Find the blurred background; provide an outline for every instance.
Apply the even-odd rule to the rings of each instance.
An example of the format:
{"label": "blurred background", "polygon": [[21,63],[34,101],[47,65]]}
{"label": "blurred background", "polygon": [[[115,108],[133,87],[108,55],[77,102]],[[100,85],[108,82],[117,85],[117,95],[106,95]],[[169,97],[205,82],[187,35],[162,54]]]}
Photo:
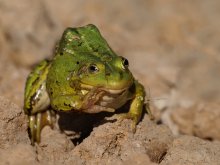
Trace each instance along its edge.
{"label": "blurred background", "polygon": [[43,0],[33,1],[25,0],[21,1],[15,0],[0,0],[0,95],[11,100],[22,108],[23,102],[23,95],[26,78],[32,67],[45,58],[51,57],[55,44],[59,39],[66,27],[73,27],[82,26],[90,23],[96,25],[115,52],[127,58],[130,63],[130,68],[135,77],[144,85],[148,94],[148,98],[151,102],[152,109],[158,121],[167,124],[172,130],[174,134],[178,134],[182,133],[195,135],[207,139],[220,139],[220,124],[218,120],[220,116],[220,108],[219,104],[220,94],[220,44],[219,40],[220,36],[220,1],[216,0],[209,1],[205,0],[186,0],[182,1],[174,0],[122,0],[118,1],[114,0],[109,1],[99,0],[67,0],[63,1],[55,0]]}

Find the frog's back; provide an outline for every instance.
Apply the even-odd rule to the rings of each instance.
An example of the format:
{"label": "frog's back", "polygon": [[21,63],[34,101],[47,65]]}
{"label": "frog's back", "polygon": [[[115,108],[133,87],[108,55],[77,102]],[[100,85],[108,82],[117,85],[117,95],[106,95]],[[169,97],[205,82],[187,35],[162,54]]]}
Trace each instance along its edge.
{"label": "frog's back", "polygon": [[68,28],[65,30],[61,39],[57,54],[58,55],[65,53],[68,53],[74,56],[81,52],[84,53],[91,53],[98,58],[102,58],[103,55],[107,55],[111,57],[115,57],[117,56],[110,47],[106,41],[102,36],[99,31],[97,27],[91,24],[89,24],[89,25],[81,27],[75,28]]}

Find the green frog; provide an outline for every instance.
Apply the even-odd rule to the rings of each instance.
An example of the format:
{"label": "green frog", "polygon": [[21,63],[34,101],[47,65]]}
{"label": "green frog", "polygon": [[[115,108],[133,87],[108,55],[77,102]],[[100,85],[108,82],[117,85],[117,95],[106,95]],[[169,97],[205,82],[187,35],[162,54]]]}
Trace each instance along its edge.
{"label": "green frog", "polygon": [[[105,111],[108,112],[115,112],[115,110],[121,107],[130,100],[130,108],[127,114],[119,114],[122,119],[127,118],[132,119],[132,129],[135,129],[136,124],[139,122],[144,105],[145,97],[145,92],[144,88],[133,76],[128,67],[129,63],[127,59],[121,56],[118,56],[110,47],[106,41],[101,35],[96,26],[90,24],[86,26],[74,28],[67,28],[64,32],[61,39],[54,52],[54,57],[50,60],[45,60],[38,64],[29,75],[26,82],[24,102],[24,111],[28,116],[29,120],[28,124],[30,137],[32,144],[40,142],[40,136],[42,128],[46,125],[50,125],[52,127],[56,119],[55,114],[56,111],[74,112],[97,113]],[[148,113],[152,117],[150,110],[148,107],[146,109]]]}

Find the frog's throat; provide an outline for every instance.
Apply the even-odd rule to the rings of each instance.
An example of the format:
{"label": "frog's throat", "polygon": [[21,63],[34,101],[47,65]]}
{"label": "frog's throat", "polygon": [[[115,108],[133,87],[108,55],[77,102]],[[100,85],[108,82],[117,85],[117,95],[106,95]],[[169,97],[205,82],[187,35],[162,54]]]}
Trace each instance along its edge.
{"label": "frog's throat", "polygon": [[[102,87],[97,87],[100,89],[108,93],[113,94],[120,94],[124,92],[124,91],[128,89],[128,87],[121,89],[117,90],[104,88]],[[81,83],[81,88],[85,89],[89,89],[89,90],[95,87],[90,85],[84,84]]]}

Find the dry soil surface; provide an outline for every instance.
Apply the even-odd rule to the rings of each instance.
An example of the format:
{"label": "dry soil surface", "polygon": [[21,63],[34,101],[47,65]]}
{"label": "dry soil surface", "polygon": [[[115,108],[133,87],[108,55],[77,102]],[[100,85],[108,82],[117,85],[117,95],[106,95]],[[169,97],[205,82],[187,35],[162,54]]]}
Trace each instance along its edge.
{"label": "dry soil surface", "polygon": [[[60,1],[56,0],[22,1],[16,1],[0,0],[0,164],[16,165],[21,164],[100,164],[139,164],[188,165],[192,164],[205,165],[220,165],[220,85],[220,46],[219,42],[220,34],[220,1],[190,0],[181,1],[173,0],[129,0],[113,1],[95,0],[91,1],[85,0],[72,0]],[[27,118],[23,111],[23,97],[26,78],[33,66],[43,59],[52,57],[54,47],[66,27],[73,27],[82,26],[90,23],[95,24],[117,54],[124,56],[129,60],[132,73],[145,87],[147,94],[146,100],[150,101],[151,108],[155,116],[155,120],[150,120],[148,114],[143,114],[143,118],[138,125],[135,134],[130,130],[131,120],[120,121],[111,113],[89,114],[73,114],[58,113],[56,126],[53,130],[49,127],[45,127],[42,131],[42,139],[39,145],[31,146],[27,131]]]}

